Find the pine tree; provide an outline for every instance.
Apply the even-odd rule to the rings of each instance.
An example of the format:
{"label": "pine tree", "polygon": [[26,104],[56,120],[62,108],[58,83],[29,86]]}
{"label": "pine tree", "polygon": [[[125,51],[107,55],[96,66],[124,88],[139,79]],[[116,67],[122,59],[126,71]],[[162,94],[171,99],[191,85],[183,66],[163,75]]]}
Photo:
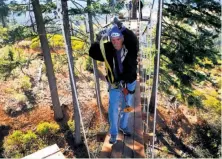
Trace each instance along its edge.
{"label": "pine tree", "polygon": [[2,22],[2,26],[5,27],[6,27],[6,17],[7,17],[9,13],[9,8],[7,4],[6,6],[5,0],[0,0],[0,21]]}
{"label": "pine tree", "polygon": [[49,46],[48,41],[46,35],[45,24],[44,26],[42,14],[39,2],[39,0],[33,0],[32,3],[33,9],[35,16],[36,23],[37,25],[37,29],[39,36],[40,41],[43,54],[44,58],[44,63],[45,61],[47,75],[49,83],[50,90],[53,108],[54,110],[54,116],[56,120],[60,120],[63,119],[63,115],[59,100],[57,88],[55,75],[54,73],[52,61]]}
{"label": "pine tree", "polygon": [[[208,68],[218,64],[219,52],[215,49],[214,40],[218,38],[221,25],[220,21],[221,11],[219,2],[212,0],[205,1],[205,0],[172,0],[169,2],[165,2],[163,8],[162,36],[161,39],[161,53],[160,62],[161,66],[160,71],[160,89],[170,94],[173,94],[170,90],[171,86],[175,87],[181,94],[183,100],[186,101],[192,91],[192,85],[204,80],[209,80],[208,76],[202,76],[200,72],[196,70],[196,66]],[[206,59],[212,62],[212,65],[202,63]],[[153,98],[151,98],[150,105],[152,109],[154,106]]]}

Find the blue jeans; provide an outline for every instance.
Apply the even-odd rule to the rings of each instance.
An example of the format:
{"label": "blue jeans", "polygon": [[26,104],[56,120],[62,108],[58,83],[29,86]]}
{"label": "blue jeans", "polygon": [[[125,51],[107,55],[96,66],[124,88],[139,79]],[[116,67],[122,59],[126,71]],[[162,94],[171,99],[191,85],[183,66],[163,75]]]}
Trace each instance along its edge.
{"label": "blue jeans", "polygon": [[[124,109],[126,105],[133,106],[134,106],[134,94],[128,94],[125,99],[124,95],[122,92],[122,88],[116,89],[110,88],[109,91],[109,111],[108,109],[110,128],[110,134],[113,135],[117,135],[118,133],[118,128],[119,110],[119,106],[121,106],[120,119],[120,127],[123,129],[127,128],[128,123],[129,113],[127,113],[123,112],[123,108]],[[136,79],[135,81],[131,83],[127,83],[127,89],[131,91],[135,90],[136,84]]]}

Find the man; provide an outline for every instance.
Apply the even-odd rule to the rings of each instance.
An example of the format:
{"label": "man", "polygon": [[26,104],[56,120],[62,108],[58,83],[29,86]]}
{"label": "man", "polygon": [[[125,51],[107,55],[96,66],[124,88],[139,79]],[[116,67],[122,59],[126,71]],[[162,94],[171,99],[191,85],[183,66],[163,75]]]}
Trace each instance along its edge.
{"label": "man", "polygon": [[[142,12],[143,7],[143,3],[142,0],[137,0],[137,7],[138,13],[140,11],[139,16],[140,16],[140,19],[143,19]],[[139,11],[139,7],[140,9]]]}
{"label": "man", "polygon": [[[89,56],[96,60],[105,62],[107,73],[106,79],[107,79],[109,86],[109,111],[108,109],[109,117],[110,129],[109,131],[111,136],[110,140],[110,144],[115,144],[116,142],[118,131],[118,122],[119,116],[118,109],[121,104],[120,123],[120,129],[124,135],[131,135],[127,126],[128,122],[129,112],[123,112],[125,107],[132,107],[134,104],[134,94],[136,85],[137,71],[137,64],[138,42],[137,38],[133,32],[124,27],[120,28],[116,26],[112,26],[114,27],[109,31],[109,37],[111,42],[102,43],[96,42],[92,44],[89,50]],[[128,94],[126,95],[123,94],[124,85],[126,85],[126,89],[128,90]]]}

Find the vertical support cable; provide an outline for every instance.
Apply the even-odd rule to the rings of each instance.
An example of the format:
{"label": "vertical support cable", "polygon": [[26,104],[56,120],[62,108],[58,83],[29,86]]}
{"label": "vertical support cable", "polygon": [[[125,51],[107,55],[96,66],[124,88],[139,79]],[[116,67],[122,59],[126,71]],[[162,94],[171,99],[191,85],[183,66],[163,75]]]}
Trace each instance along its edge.
{"label": "vertical support cable", "polygon": [[[152,45],[152,16],[153,8],[155,1],[156,0],[153,0],[153,1],[150,12],[150,20],[147,26],[147,33],[149,37],[150,52],[149,53],[149,61],[148,59],[149,63],[148,67],[149,69],[149,76],[148,87],[148,91],[147,106],[147,116],[146,123],[148,127],[149,121],[148,119],[149,115],[149,107],[150,99],[151,91],[150,87],[151,83],[150,82],[151,74],[150,69],[151,71],[151,61]],[[148,133],[148,129],[149,130],[147,126],[146,133]]]}
{"label": "vertical support cable", "polygon": [[[95,86],[96,94],[97,104],[99,108],[100,114],[100,118],[102,121],[102,116],[101,107],[102,105],[100,92],[100,88],[98,76],[97,62],[93,59],[92,58],[93,67],[94,75],[95,83],[96,81]],[[90,36],[90,42],[93,43],[94,41],[94,34],[93,30],[92,15],[90,10],[88,13],[88,21]],[[91,1],[89,0],[87,0],[87,6],[91,6]]]}
{"label": "vertical support cable", "polygon": [[[67,38],[65,38],[66,33],[65,32],[63,25],[63,15],[60,10],[58,14],[61,16],[59,16],[61,27],[62,25],[62,33],[64,37],[65,47],[67,55],[68,61],[68,66],[70,71],[71,81],[72,85],[73,85],[75,97],[75,101],[77,105],[78,113],[79,111],[80,120],[83,131],[85,143],[87,150],[89,158],[90,158],[90,154],[87,140],[86,135],[86,134],[82,118],[81,111],[79,104],[78,98],[77,95],[77,91],[75,83],[76,83],[75,81],[74,74],[74,70],[72,69],[71,58],[70,58]],[[61,1],[57,0],[57,8],[61,8]]]}
{"label": "vertical support cable", "polygon": [[159,69],[160,53],[160,44],[161,36],[162,20],[162,0],[159,0],[160,6],[159,21],[158,36],[158,46],[157,61],[157,67],[156,76],[157,74],[155,84],[156,88],[155,86],[156,91],[155,94],[156,97],[154,103],[155,103],[154,116],[153,134],[152,153],[152,158],[154,158],[154,141],[155,137],[156,121],[157,105],[157,97],[158,97],[157,95],[158,89]]}
{"label": "vertical support cable", "polygon": [[152,49],[151,51],[152,47],[152,31],[151,31],[152,29],[151,28],[152,24],[151,21],[147,31],[148,32],[149,40],[150,51],[148,52],[149,56],[148,54],[149,57],[148,58],[149,64],[148,62],[149,74],[148,87],[148,91],[147,106],[147,112],[146,125],[147,123],[146,133],[148,133],[149,127],[148,129],[149,119],[148,121],[149,115],[149,111],[150,95],[151,93],[150,88],[150,84],[151,86],[150,81],[150,79],[151,75],[150,77],[151,71],[150,73],[151,67],[151,57]]}

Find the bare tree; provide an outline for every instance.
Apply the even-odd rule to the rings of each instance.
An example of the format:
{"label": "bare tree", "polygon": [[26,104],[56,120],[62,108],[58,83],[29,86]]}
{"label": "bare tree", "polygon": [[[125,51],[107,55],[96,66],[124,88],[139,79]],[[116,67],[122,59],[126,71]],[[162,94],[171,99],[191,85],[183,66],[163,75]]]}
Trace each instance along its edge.
{"label": "bare tree", "polygon": [[[81,139],[80,124],[80,114],[77,103],[78,98],[76,92],[76,82],[74,74],[73,74],[74,70],[74,59],[72,53],[73,52],[71,44],[71,38],[69,20],[68,12],[68,8],[67,1],[65,0],[61,0],[62,12],[62,20],[63,34],[65,39],[65,43],[68,59],[69,57],[70,63],[71,68],[69,66],[69,73],[71,86],[72,91],[72,95],[74,111],[75,115],[74,114],[75,130],[75,144],[78,145],[81,143]],[[72,78],[73,79],[73,83],[72,80]],[[72,73],[71,70],[72,68]],[[58,7],[60,7],[59,5]],[[73,78],[71,77],[73,76]]]}
{"label": "bare tree", "polygon": [[45,26],[43,20],[43,18],[39,2],[39,0],[32,0],[31,2],[32,4],[36,22],[37,26],[37,31],[40,39],[41,47],[43,53],[46,69],[49,85],[51,96],[54,112],[54,116],[56,120],[60,120],[63,119],[63,115],[62,110],[60,106],[60,102],[58,96],[56,81],[55,75],[54,73],[52,61],[51,57],[50,50],[46,34]]}

